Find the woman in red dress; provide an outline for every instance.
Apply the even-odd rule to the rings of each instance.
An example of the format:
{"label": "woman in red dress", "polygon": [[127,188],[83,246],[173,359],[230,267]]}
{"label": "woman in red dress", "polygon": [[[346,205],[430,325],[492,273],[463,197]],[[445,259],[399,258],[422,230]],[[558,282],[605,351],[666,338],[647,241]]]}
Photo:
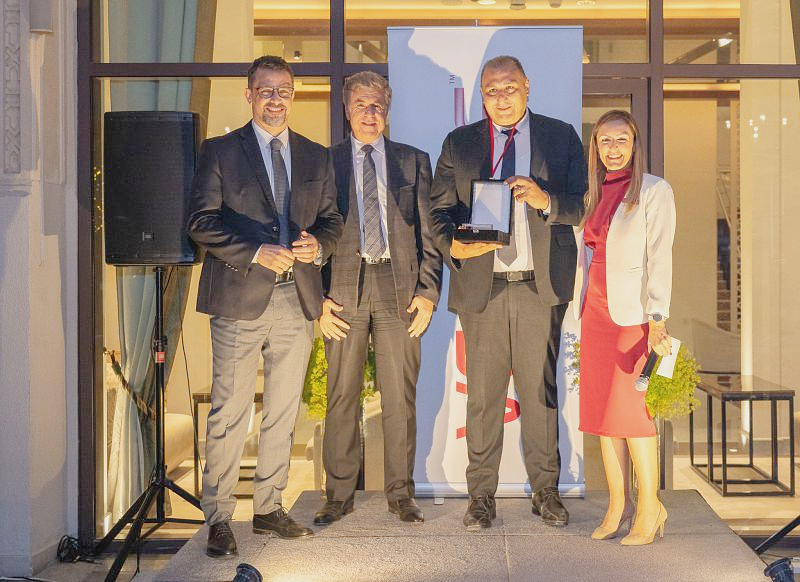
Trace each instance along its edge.
{"label": "woman in red dress", "polygon": [[[671,342],[666,328],[671,292],[672,248],[675,226],[675,208],[672,190],[666,180],[644,173],[643,143],[635,121],[627,112],[614,110],[602,115],[593,129],[589,150],[589,182],[576,288],[584,297],[575,304],[581,309],[580,406],[580,430],[600,436],[601,450],[609,491],[609,506],[602,522],[592,535],[593,540],[615,538],[624,524],[632,522],[628,535],[620,541],[624,545],[651,544],[657,532],[662,535],[667,513],[658,496],[658,462],[655,426],[645,404],[645,392],[636,391],[635,384],[650,349],[661,355],[669,355]],[[638,487],[635,519],[627,471],[629,458],[633,461]]]}

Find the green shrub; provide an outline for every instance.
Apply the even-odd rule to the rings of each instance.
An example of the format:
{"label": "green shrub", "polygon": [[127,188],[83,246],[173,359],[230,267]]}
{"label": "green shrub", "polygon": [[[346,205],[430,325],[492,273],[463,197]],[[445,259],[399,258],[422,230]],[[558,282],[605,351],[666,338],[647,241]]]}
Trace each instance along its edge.
{"label": "green shrub", "polygon": [[[308,416],[313,419],[320,420],[325,419],[327,406],[327,363],[323,338],[315,338],[312,349],[306,375],[302,398],[308,407]],[[360,399],[360,403],[363,404],[364,399],[376,392],[375,367],[375,356],[370,344],[367,356]]]}
{"label": "green shrub", "polygon": [[653,373],[651,377],[646,397],[646,402],[650,415],[657,419],[671,419],[687,415],[700,404],[699,400],[694,396],[696,387],[700,380],[698,373],[699,365],[690,351],[682,344],[679,351],[672,379]]}

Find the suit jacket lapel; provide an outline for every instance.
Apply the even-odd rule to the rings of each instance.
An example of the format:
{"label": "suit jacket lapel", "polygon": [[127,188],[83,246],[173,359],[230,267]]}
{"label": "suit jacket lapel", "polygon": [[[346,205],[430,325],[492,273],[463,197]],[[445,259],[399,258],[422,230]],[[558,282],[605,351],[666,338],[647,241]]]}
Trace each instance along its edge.
{"label": "suit jacket lapel", "polygon": [[541,125],[537,117],[528,109],[531,146],[531,159],[530,176],[547,179],[545,165],[545,161],[542,144]]}
{"label": "suit jacket lapel", "polygon": [[289,132],[289,143],[291,159],[290,215],[291,222],[298,224],[303,223],[302,219],[303,213],[303,200],[301,183],[303,183],[303,169],[307,167],[307,152],[297,134],[290,129]]}
{"label": "suit jacket lapel", "polygon": [[355,177],[352,153],[352,143],[349,137],[334,147],[334,160],[337,188],[337,198],[340,212],[344,218],[345,224],[342,239],[356,239],[356,251],[360,245],[360,222],[356,194]]}
{"label": "suit jacket lapel", "polygon": [[479,178],[484,181],[492,178],[492,165],[490,140],[493,136],[491,130],[491,122],[488,117],[478,127],[474,135],[474,140],[477,147],[473,148],[475,158],[473,163],[478,163],[480,168]]}
{"label": "suit jacket lapel", "polygon": [[265,161],[262,156],[260,146],[251,122],[239,130],[239,134],[242,139],[242,147],[246,157],[262,189],[264,196],[268,204],[275,213],[276,208],[268,177],[265,166]]}
{"label": "suit jacket lapel", "polygon": [[402,161],[400,158],[401,151],[395,151],[394,144],[384,137],[387,172],[387,228],[391,233],[393,222],[400,207],[400,201],[399,199],[401,187],[407,185],[403,183]]}

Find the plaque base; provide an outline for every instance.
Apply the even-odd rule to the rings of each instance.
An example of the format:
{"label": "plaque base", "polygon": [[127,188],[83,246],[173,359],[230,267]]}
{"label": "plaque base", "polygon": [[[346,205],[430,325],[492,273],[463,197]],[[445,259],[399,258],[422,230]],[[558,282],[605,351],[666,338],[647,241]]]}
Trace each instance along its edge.
{"label": "plaque base", "polygon": [[455,231],[454,236],[455,240],[466,243],[473,242],[498,243],[505,245],[510,244],[510,233],[492,229],[482,228],[470,225],[460,225]]}

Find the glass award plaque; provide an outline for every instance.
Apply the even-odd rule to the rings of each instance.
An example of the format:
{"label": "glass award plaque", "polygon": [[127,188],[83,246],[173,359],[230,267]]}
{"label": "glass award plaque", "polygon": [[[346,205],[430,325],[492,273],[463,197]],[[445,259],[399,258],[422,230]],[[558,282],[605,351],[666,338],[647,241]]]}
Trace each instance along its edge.
{"label": "glass award plaque", "polygon": [[509,244],[511,227],[511,215],[513,199],[509,186],[502,180],[473,180],[471,195],[472,200],[470,221],[457,227],[453,237],[460,242],[483,242]]}

